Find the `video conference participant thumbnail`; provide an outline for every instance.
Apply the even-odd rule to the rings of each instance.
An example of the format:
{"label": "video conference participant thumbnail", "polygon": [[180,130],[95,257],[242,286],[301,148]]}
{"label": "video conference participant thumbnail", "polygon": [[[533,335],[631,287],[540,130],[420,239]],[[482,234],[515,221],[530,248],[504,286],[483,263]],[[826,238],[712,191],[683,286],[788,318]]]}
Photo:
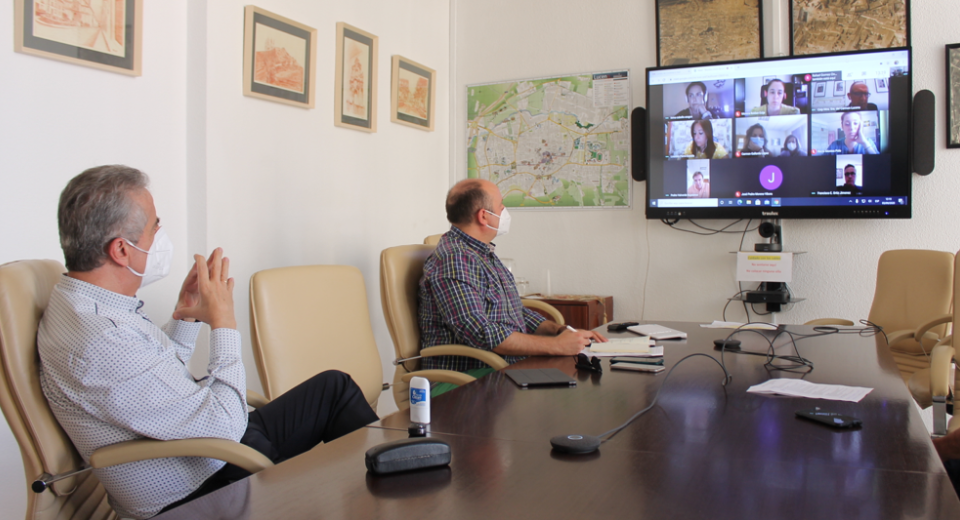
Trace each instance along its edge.
{"label": "video conference participant thumbnail", "polygon": [[734,116],[734,88],[732,80],[709,80],[663,85],[663,106],[665,115],[676,114],[665,119],[687,119],[698,120],[707,119],[730,118]]}
{"label": "video conference participant thumbnail", "polygon": [[[775,77],[771,78],[745,78],[745,92],[744,107],[752,107],[746,115],[765,115],[769,116],[790,115],[796,115],[807,111],[794,105],[798,92],[798,86],[792,81],[792,77],[781,78]],[[800,92],[806,94],[806,84],[800,84]]]}
{"label": "video conference participant thumbnail", "polygon": [[751,157],[773,157],[782,156],[789,157],[806,155],[808,148],[807,116],[803,115],[767,117],[745,117],[736,119],[736,141],[738,150],[735,155],[742,158]]}
{"label": "video conference participant thumbnail", "polygon": [[710,198],[710,160],[691,160],[687,162],[687,174],[688,182],[687,193],[690,198]]}
{"label": "video conference participant thumbnail", "polygon": [[814,155],[867,154],[871,155],[881,153],[877,143],[881,139],[879,123],[879,113],[875,111],[849,111],[834,113],[820,113],[811,115],[812,146]]}
{"label": "video conference participant thumbnail", "polygon": [[888,78],[871,78],[861,80],[845,81],[841,80],[831,81],[814,81],[814,96],[812,104],[813,112],[881,110],[888,110],[889,105]]}
{"label": "video conference participant thumbnail", "polygon": [[837,178],[836,182],[838,190],[849,192],[855,195],[862,194],[863,178],[862,155],[838,155],[836,159],[837,169]]}
{"label": "video conference participant thumbnail", "polygon": [[667,126],[667,132],[666,155],[668,159],[676,160],[685,159],[720,159],[730,157],[728,152],[731,148],[733,124],[733,119],[717,119],[715,120],[681,121],[668,121]]}

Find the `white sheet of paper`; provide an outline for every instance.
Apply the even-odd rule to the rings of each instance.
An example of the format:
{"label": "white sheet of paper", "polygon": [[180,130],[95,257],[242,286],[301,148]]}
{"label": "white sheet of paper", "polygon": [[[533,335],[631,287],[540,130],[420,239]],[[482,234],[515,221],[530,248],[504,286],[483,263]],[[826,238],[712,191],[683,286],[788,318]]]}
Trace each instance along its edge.
{"label": "white sheet of paper", "polygon": [[619,354],[634,353],[649,353],[650,349],[650,337],[637,337],[629,338],[609,338],[607,342],[603,343],[593,343],[590,348],[594,354],[605,353],[615,353]]}
{"label": "white sheet of paper", "polygon": [[761,384],[755,385],[748,388],[747,392],[751,393],[784,395],[788,396],[854,402],[858,402],[873,390],[872,388],[812,383],[804,380],[779,378],[769,380]]}

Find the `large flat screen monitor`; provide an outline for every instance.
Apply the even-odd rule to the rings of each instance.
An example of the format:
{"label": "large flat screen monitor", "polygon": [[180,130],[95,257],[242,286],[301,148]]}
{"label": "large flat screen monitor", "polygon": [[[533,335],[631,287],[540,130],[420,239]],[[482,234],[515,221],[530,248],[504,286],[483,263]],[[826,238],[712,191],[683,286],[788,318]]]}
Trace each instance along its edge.
{"label": "large flat screen monitor", "polygon": [[897,49],[647,69],[647,184],[646,217],[652,219],[695,218],[907,218],[911,217],[910,119],[912,95],[910,49]]}

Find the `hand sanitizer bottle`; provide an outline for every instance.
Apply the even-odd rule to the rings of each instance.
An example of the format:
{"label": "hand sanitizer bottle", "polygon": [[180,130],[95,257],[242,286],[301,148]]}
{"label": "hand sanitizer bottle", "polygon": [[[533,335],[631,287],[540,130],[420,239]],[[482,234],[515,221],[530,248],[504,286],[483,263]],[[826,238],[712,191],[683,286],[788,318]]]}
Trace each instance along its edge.
{"label": "hand sanitizer bottle", "polygon": [[412,423],[426,424],[430,424],[430,384],[428,380],[422,377],[413,377],[410,382],[410,394],[409,398],[410,406],[410,419]]}

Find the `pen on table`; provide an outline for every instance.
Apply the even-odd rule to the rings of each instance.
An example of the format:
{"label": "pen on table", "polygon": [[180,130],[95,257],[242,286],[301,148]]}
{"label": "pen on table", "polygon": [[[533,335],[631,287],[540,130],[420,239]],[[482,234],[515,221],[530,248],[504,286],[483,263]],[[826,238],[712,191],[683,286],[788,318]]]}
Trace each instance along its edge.
{"label": "pen on table", "polygon": [[[575,333],[578,332],[577,330],[572,327],[568,325],[566,325],[567,330],[568,330]],[[594,342],[594,341],[591,337],[590,342],[592,345]]]}

